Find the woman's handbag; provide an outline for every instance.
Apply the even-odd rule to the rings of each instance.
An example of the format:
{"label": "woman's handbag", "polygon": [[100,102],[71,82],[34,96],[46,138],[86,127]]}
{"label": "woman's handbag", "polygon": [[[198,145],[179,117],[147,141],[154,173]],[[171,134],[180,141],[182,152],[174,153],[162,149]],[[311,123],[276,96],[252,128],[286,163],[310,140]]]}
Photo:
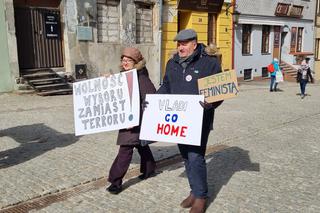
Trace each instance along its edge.
{"label": "woman's handbag", "polygon": [[283,75],[281,71],[277,71],[276,74],[276,81],[277,83],[282,82],[283,82]]}

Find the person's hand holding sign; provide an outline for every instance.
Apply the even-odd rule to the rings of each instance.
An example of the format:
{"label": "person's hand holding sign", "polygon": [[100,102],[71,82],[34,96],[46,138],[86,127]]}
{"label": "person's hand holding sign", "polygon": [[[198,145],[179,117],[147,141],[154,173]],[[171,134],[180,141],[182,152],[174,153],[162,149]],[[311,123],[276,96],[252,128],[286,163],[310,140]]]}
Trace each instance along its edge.
{"label": "person's hand holding sign", "polygon": [[220,105],[222,104],[223,100],[222,101],[218,101],[211,103],[209,103],[205,100],[204,102],[200,101],[199,102],[202,107],[206,110],[213,108],[215,109],[216,108]]}
{"label": "person's hand holding sign", "polygon": [[204,102],[200,101],[199,102],[201,106],[205,109],[210,109],[214,106],[210,103],[208,103],[208,102],[204,100]]}
{"label": "person's hand holding sign", "polygon": [[149,102],[144,100],[143,102],[142,100],[142,107],[143,111],[146,109],[149,103]]}

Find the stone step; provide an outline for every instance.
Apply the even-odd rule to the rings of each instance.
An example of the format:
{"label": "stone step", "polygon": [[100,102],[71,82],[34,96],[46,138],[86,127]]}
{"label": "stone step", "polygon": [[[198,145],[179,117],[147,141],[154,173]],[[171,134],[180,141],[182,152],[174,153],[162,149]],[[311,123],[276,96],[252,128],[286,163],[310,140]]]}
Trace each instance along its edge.
{"label": "stone step", "polygon": [[70,88],[68,89],[60,89],[47,91],[41,92],[36,93],[41,96],[57,95],[66,94],[71,94],[73,90]]}
{"label": "stone step", "polygon": [[56,73],[46,72],[41,72],[39,73],[40,72],[31,74],[23,75],[23,78],[29,79],[34,78],[39,78],[43,77],[56,76]]}
{"label": "stone step", "polygon": [[44,79],[39,79],[29,80],[29,82],[36,85],[37,84],[47,84],[45,83],[56,81],[61,80],[61,78],[46,78]]}
{"label": "stone step", "polygon": [[41,90],[45,89],[49,89],[57,87],[69,87],[69,84],[67,83],[52,83],[54,84],[40,85],[35,85],[35,88]]}
{"label": "stone step", "polygon": [[52,70],[49,68],[35,68],[31,69],[24,69],[20,70],[20,72],[23,76],[24,75],[40,72],[49,72]]}

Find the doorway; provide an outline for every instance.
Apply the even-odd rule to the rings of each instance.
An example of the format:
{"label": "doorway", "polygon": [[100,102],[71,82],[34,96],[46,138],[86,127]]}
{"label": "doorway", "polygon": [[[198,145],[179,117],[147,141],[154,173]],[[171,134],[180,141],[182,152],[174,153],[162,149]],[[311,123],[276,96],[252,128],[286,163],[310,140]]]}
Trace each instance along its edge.
{"label": "doorway", "polygon": [[63,61],[62,38],[60,18],[60,12],[58,9],[29,7],[15,7],[15,23],[17,43],[19,66],[20,70],[25,69],[50,68],[57,67],[63,67],[64,65]]}
{"label": "doorway", "polygon": [[280,30],[281,29],[280,26],[274,26],[274,35],[273,50],[273,58],[275,58],[279,59],[280,57],[280,46],[281,40],[280,40],[281,35]]}

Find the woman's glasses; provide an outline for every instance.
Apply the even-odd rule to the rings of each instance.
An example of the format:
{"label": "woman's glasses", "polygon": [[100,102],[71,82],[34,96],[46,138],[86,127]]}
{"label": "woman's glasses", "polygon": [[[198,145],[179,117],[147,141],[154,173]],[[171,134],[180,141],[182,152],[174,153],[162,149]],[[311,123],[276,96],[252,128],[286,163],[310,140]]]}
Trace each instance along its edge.
{"label": "woman's glasses", "polygon": [[133,63],[135,62],[131,59],[123,59],[119,61],[121,61],[121,63]]}

